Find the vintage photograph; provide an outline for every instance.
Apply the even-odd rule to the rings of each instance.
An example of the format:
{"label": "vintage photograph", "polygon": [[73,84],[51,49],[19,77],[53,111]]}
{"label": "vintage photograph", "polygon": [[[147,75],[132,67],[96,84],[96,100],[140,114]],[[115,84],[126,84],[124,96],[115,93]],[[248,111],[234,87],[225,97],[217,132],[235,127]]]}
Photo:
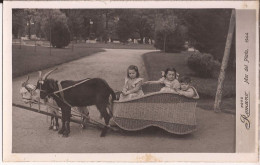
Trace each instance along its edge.
{"label": "vintage photograph", "polygon": [[[156,153],[236,153],[238,149],[237,122],[241,123],[242,127],[249,130],[258,128],[254,124],[255,120],[250,118],[250,99],[246,94],[242,97],[236,92],[244,87],[238,86],[238,59],[242,58],[237,55],[241,40],[251,40],[251,33],[244,34],[245,38],[238,40],[237,16],[239,12],[234,8],[125,8],[40,8],[12,7],[10,20],[12,35],[9,36],[11,53],[11,84],[12,98],[11,121],[11,136],[9,140],[10,144],[11,154],[90,154],[149,153],[144,156],[136,157],[136,161],[162,161],[151,154]],[[248,53],[243,52],[243,62],[258,60],[249,48]],[[252,78],[243,76],[243,83],[250,84]],[[253,75],[252,67],[248,64],[247,70]],[[246,108],[245,114],[241,113],[237,108]],[[254,107],[251,103],[252,114],[256,113]],[[245,17],[241,22],[255,18]],[[253,90],[250,96],[254,97]]]}
{"label": "vintage photograph", "polygon": [[[230,57],[227,64],[226,77],[224,83],[221,104],[218,110],[214,106],[218,83],[217,79],[219,74],[225,46],[232,13],[232,9],[74,9],[12,9],[12,31],[13,35],[12,50],[13,101],[20,104],[13,107],[13,133],[12,146],[13,152],[39,153],[64,152],[94,153],[155,152],[235,152],[235,99],[236,95],[235,44],[235,34],[231,40]],[[39,110],[39,114],[27,111],[20,105]],[[47,117],[52,113],[62,116],[61,121],[56,117]],[[88,123],[93,124],[99,128],[91,128]],[[220,109],[223,113],[214,113]],[[47,112],[42,115],[41,111]]]}

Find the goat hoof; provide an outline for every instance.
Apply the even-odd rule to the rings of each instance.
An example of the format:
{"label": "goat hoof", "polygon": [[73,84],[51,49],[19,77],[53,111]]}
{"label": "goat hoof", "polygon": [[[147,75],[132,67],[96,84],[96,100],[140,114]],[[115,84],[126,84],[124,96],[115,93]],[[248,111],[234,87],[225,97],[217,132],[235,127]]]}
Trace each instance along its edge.
{"label": "goat hoof", "polygon": [[64,131],[63,136],[64,137],[68,137],[70,132],[68,131]]}
{"label": "goat hoof", "polygon": [[54,126],[53,129],[53,131],[57,131],[58,129],[58,127]]}
{"label": "goat hoof", "polygon": [[62,137],[68,137],[70,135],[67,134],[63,134]]}
{"label": "goat hoof", "polygon": [[64,133],[64,129],[62,129],[58,131],[59,134],[63,134]]}
{"label": "goat hoof", "polygon": [[104,127],[101,133],[100,137],[105,137],[106,133],[107,133],[108,127]]}
{"label": "goat hoof", "polygon": [[53,129],[53,126],[49,126],[48,130],[49,128],[49,130]]}

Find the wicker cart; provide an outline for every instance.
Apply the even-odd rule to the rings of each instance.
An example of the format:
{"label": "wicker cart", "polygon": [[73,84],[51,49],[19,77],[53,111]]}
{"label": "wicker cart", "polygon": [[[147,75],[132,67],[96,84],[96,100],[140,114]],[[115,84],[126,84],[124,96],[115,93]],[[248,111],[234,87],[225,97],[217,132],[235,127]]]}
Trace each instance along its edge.
{"label": "wicker cart", "polygon": [[196,118],[195,114],[197,102],[197,100],[188,98],[174,94],[170,93],[164,93],[158,91],[163,87],[158,84],[143,85],[144,96],[124,101],[114,101],[113,108],[113,120],[120,128],[124,130],[133,131],[143,129],[150,126],[155,126],[163,129],[171,133],[178,134],[187,134],[192,132],[196,130]]}

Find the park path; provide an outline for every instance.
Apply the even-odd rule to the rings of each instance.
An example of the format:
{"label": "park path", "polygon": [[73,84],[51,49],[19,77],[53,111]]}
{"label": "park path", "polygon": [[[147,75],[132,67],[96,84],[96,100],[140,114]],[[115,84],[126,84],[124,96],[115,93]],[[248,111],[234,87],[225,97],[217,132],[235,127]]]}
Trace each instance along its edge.
{"label": "park path", "polygon": [[[119,133],[111,132],[104,138],[99,137],[100,133],[99,129],[89,127],[85,130],[82,130],[79,125],[72,123],[70,137],[63,138],[55,132],[48,129],[50,119],[43,115],[22,110],[14,106],[12,118],[13,128],[12,151],[16,153],[113,153],[117,152],[122,153],[126,153],[172,152],[235,152],[235,115],[222,113],[218,114],[198,108],[197,113],[198,130],[190,135],[180,136],[170,134],[162,130],[155,128],[150,128],[140,131]],[[58,66],[59,69],[49,76],[58,80],[71,79],[77,80],[89,77],[100,77],[105,79],[114,90],[122,88],[127,67],[131,64],[136,64],[139,68],[141,77],[147,79],[146,73],[141,55],[154,50],[140,50],[106,49],[106,51]],[[21,83],[26,79],[26,75],[13,80],[13,102],[22,104],[19,94],[19,90]],[[99,115],[95,109],[95,107],[91,107],[90,115],[97,120]],[[38,73],[36,72],[31,74],[30,82],[35,83],[38,77]]]}

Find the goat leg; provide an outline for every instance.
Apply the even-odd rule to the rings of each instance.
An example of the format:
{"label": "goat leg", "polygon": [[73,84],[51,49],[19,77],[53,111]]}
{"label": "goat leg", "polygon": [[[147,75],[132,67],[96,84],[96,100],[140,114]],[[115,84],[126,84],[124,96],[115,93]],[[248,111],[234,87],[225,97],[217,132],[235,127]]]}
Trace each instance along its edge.
{"label": "goat leg", "polygon": [[63,134],[63,133],[65,130],[65,122],[66,121],[62,120],[62,127],[58,132],[59,134]]}
{"label": "goat leg", "polygon": [[63,133],[63,137],[68,137],[70,132],[70,123],[71,122],[67,121],[65,123],[65,131]]}

